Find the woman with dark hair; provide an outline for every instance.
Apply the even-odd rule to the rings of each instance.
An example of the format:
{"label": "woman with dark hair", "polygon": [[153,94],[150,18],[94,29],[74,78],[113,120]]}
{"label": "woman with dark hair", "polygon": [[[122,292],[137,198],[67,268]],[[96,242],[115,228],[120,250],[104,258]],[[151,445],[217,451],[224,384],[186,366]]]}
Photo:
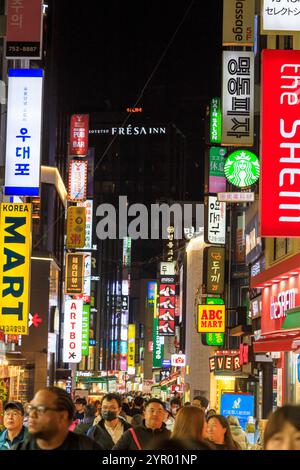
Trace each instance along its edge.
{"label": "woman with dark hair", "polygon": [[285,405],[274,412],[270,416],[264,432],[264,450],[300,450],[300,405]]}
{"label": "woman with dark hair", "polygon": [[208,438],[215,446],[217,450],[241,450],[239,445],[233,440],[230,429],[229,424],[227,420],[224,416],[220,415],[213,415],[208,418],[207,422],[207,426]]}

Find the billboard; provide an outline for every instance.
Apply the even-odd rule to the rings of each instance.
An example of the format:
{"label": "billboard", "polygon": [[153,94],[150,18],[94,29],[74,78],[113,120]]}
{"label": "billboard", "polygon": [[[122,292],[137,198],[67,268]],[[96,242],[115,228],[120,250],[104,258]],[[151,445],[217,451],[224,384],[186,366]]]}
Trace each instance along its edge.
{"label": "billboard", "polygon": [[223,66],[222,89],[222,145],[229,146],[252,146],[254,138],[254,53],[241,51],[223,51]]}
{"label": "billboard", "polygon": [[245,393],[232,393],[222,392],[221,399],[220,410],[220,414],[226,417],[229,416],[235,416],[239,419],[240,424],[245,431],[248,418],[254,416],[254,395]]}
{"label": "billboard", "polygon": [[244,46],[253,46],[254,42],[254,27],[255,5],[255,0],[238,1],[236,0],[223,0],[223,46],[235,46],[239,45]]}
{"label": "billboard", "polygon": [[41,59],[42,55],[42,40],[43,4],[43,0],[7,0],[7,19],[6,42],[6,59]]}
{"label": "billboard", "polygon": [[135,324],[129,324],[128,327],[128,348],[127,365],[128,369],[130,367],[135,367]]}
{"label": "billboard", "polygon": [[66,256],[65,282],[65,294],[70,295],[80,294],[83,292],[84,280],[83,282],[84,260],[84,254],[79,254],[67,253]]}
{"label": "billboard", "polygon": [[69,163],[68,186],[68,200],[73,202],[86,200],[87,190],[87,182],[88,162],[86,161],[71,160]]}
{"label": "billboard", "polygon": [[81,299],[77,300],[71,299],[73,300],[65,300],[64,325],[63,355],[63,362],[70,363],[80,363],[82,356],[82,322],[83,302]]}
{"label": "billboard", "polygon": [[260,211],[260,237],[300,237],[299,189],[300,160],[299,143],[300,133],[299,126],[300,104],[299,95],[300,87],[299,82],[300,50],[263,50],[262,55],[261,147]]}
{"label": "billboard", "polygon": [[209,193],[216,193],[226,191],[226,180],[224,172],[224,165],[225,161],[224,158],[226,154],[226,149],[219,147],[210,147],[209,152],[209,190],[208,188]]}
{"label": "billboard", "polygon": [[83,207],[74,206],[70,206],[67,211],[67,228],[66,249],[79,249],[84,247],[85,243],[86,214],[86,209]]}
{"label": "billboard", "polygon": [[39,196],[40,176],[40,157],[41,135],[42,101],[43,77],[43,69],[9,69],[8,76],[8,97],[7,120],[6,154],[5,167],[5,195],[12,196]]}
{"label": "billboard", "polygon": [[71,116],[70,131],[70,141],[69,152],[71,156],[81,157],[85,157],[88,153],[88,146],[89,124],[89,114],[77,114]]}
{"label": "billboard", "polygon": [[0,299],[0,330],[7,334],[28,335],[29,315],[30,274],[31,238],[31,204],[13,203],[1,203],[0,226],[0,290],[1,294]]}
{"label": "billboard", "polygon": [[175,289],[175,284],[167,283],[159,283],[159,299],[158,310],[159,314],[158,319],[158,327],[159,335],[166,336],[175,335],[175,310],[176,306]]}

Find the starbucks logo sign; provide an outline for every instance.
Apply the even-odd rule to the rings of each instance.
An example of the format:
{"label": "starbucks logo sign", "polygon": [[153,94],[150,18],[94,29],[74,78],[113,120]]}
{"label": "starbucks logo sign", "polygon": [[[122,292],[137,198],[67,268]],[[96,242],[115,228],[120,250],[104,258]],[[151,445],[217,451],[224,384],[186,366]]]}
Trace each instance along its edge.
{"label": "starbucks logo sign", "polygon": [[250,186],[256,182],[259,178],[260,172],[260,163],[256,155],[251,152],[247,150],[238,150],[229,155],[225,162],[224,168],[224,172],[226,177],[229,182],[235,186],[242,187],[246,187]]}

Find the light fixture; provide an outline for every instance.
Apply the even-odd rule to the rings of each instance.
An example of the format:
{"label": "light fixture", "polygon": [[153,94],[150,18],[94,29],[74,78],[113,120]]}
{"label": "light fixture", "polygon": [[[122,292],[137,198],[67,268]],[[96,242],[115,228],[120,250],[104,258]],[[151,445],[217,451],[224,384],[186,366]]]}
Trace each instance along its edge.
{"label": "light fixture", "polygon": [[280,278],[285,280],[286,279],[290,278],[288,277],[290,276],[281,276]]}
{"label": "light fixture", "polygon": [[264,286],[267,287],[271,286],[273,284],[269,283],[265,283]]}
{"label": "light fixture", "polygon": [[300,273],[298,272],[291,272],[288,274],[293,275],[297,275]]}

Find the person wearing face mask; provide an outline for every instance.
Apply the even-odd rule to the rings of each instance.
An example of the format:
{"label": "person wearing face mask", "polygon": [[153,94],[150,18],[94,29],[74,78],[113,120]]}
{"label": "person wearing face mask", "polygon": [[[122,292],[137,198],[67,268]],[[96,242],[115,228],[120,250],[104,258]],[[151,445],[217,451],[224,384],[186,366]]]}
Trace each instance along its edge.
{"label": "person wearing face mask", "polygon": [[118,394],[108,393],[103,398],[101,404],[101,413],[102,419],[94,426],[90,427],[86,435],[98,443],[100,443],[105,450],[111,450],[112,448],[121,437],[125,431],[132,427],[125,419],[123,419],[120,415],[122,408],[122,402],[121,398]]}
{"label": "person wearing face mask", "polygon": [[172,398],[170,401],[170,410],[167,417],[165,421],[166,427],[168,430],[172,432],[174,428],[175,420],[177,413],[181,406],[180,399],[176,398]]}

